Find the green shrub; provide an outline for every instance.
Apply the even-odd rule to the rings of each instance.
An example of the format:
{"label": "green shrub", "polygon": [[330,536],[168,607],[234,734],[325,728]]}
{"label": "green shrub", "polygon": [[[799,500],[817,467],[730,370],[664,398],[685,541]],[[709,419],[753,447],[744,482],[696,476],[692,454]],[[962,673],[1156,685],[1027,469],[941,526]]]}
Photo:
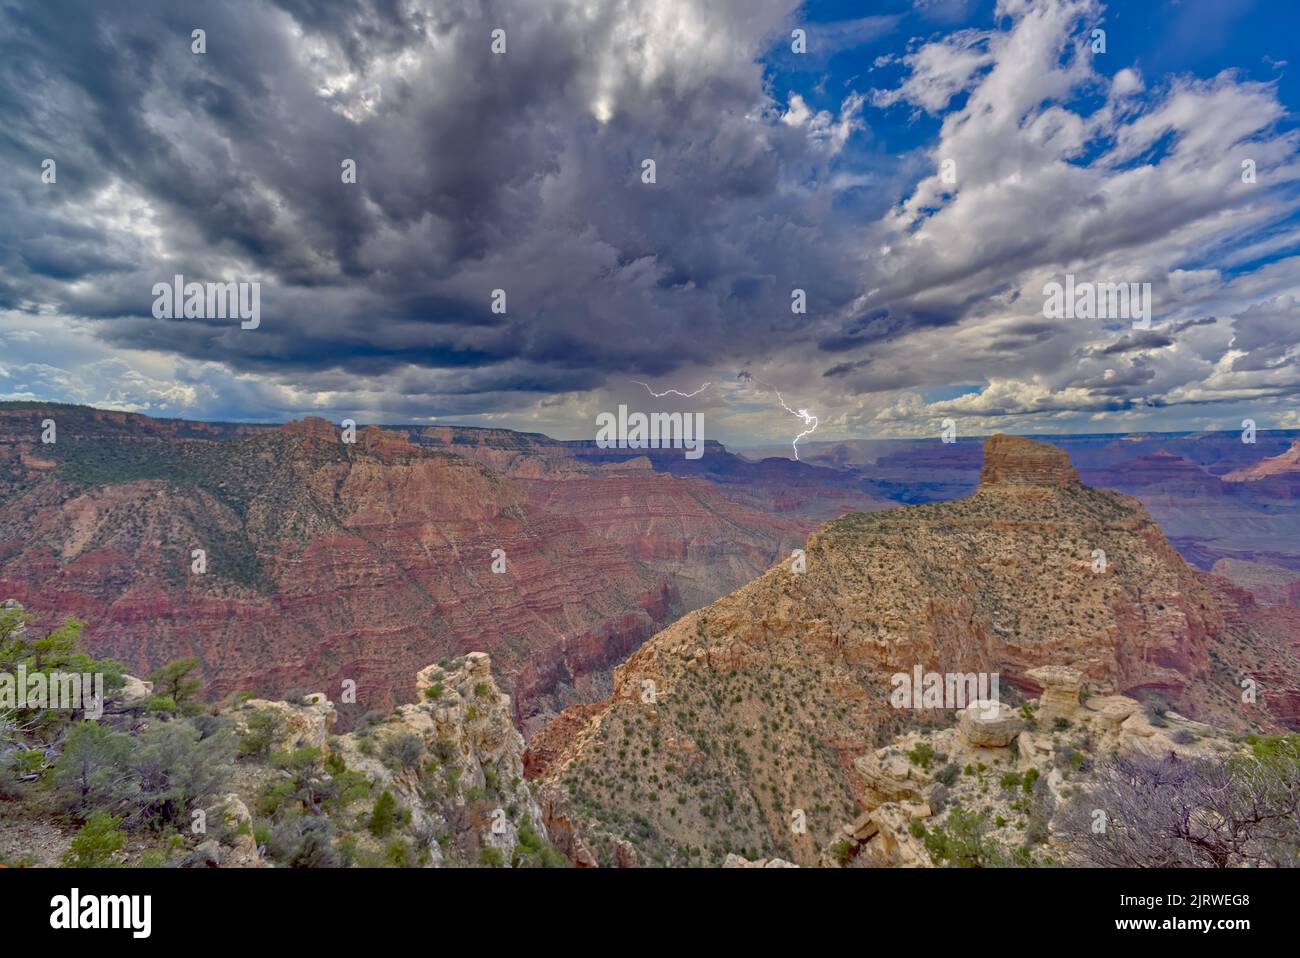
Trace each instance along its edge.
{"label": "green shrub", "polygon": [[153,683],[153,696],[150,703],[158,710],[177,711],[193,714],[200,709],[198,698],[203,686],[202,680],[197,674],[200,663],[196,657],[189,657],[170,662],[151,674],[150,678]]}
{"label": "green shrub", "polygon": [[530,819],[526,816],[519,826],[518,833],[518,843],[512,851],[512,867],[566,868],[571,866],[571,862],[535,829]]}
{"label": "green shrub", "polygon": [[394,837],[386,845],[384,851],[384,861],[389,867],[400,868],[408,868],[413,867],[412,850],[408,842],[399,837]]}
{"label": "green shrub", "polygon": [[399,811],[398,804],[389,791],[385,789],[376,801],[367,827],[371,834],[378,838],[387,837],[395,828],[399,820]]}
{"label": "green shrub", "polygon": [[998,844],[986,837],[988,822],[984,815],[954,807],[945,825],[937,828],[926,835],[924,841],[926,850],[937,864],[953,867],[997,867],[1007,864],[1007,856]]}
{"label": "green shrub", "polygon": [[296,789],[293,781],[289,779],[282,779],[266,784],[255,801],[255,808],[258,813],[268,817],[275,817],[285,805],[293,799]]}
{"label": "green shrub", "polygon": [[381,752],[381,756],[384,763],[394,770],[399,771],[415,767],[424,752],[423,740],[419,736],[413,733],[407,733],[388,738],[384,743]]}
{"label": "green shrub", "polygon": [[269,755],[271,746],[284,724],[284,718],[278,710],[271,708],[261,708],[254,711],[247,719],[247,731],[241,738],[238,755],[265,758]]}
{"label": "green shrub", "polygon": [[907,756],[912,763],[919,766],[924,769],[928,767],[935,754],[932,746],[926,742],[919,742],[915,747],[907,752]]}
{"label": "green shrub", "polygon": [[105,812],[96,812],[91,814],[71,842],[61,861],[62,867],[83,868],[114,867],[113,856],[124,847],[125,835],[118,829],[122,819]]}
{"label": "green shrub", "polygon": [[230,775],[237,743],[226,722],[219,722],[208,732],[191,722],[182,720],[167,722],[151,727],[134,739],[127,770],[134,782],[135,792],[131,800],[132,812],[128,820],[157,830],[167,827],[188,828],[191,811],[211,804],[225,788]]}
{"label": "green shrub", "polygon": [[50,779],[55,798],[62,808],[79,816],[97,808],[112,808],[124,803],[133,790],[126,770],[133,747],[131,737],[92,721],[83,721],[74,726],[52,771]]}
{"label": "green shrub", "polygon": [[853,859],[854,847],[852,843],[846,839],[841,839],[832,846],[832,853],[837,863],[842,867],[846,867]]}

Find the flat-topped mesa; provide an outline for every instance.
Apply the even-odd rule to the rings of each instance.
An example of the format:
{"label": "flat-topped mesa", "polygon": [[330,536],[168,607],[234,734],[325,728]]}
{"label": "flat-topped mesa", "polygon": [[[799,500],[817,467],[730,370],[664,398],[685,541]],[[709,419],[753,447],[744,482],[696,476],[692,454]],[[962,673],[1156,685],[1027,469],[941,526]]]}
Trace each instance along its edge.
{"label": "flat-topped mesa", "polygon": [[286,434],[333,442],[339,442],[339,428],[327,420],[317,416],[308,416],[303,419],[286,423],[279,427],[282,432]]}
{"label": "flat-topped mesa", "polygon": [[421,454],[421,448],[413,444],[402,435],[391,430],[376,426],[364,426],[357,433],[357,445],[366,452],[372,455],[387,459],[407,457]]}
{"label": "flat-topped mesa", "polygon": [[[386,459],[402,458],[418,454],[422,451],[399,433],[374,425],[357,427],[353,440],[354,447],[376,457]],[[329,445],[337,445],[343,441],[344,432],[341,424],[337,425],[325,419],[314,416],[308,416],[303,419],[286,423],[279,427],[282,433]]]}
{"label": "flat-topped mesa", "polygon": [[1063,450],[1051,444],[1025,438],[996,434],[986,439],[984,445],[984,464],[980,474],[981,486],[1006,485],[1021,485],[1059,487],[1081,483],[1080,477]]}

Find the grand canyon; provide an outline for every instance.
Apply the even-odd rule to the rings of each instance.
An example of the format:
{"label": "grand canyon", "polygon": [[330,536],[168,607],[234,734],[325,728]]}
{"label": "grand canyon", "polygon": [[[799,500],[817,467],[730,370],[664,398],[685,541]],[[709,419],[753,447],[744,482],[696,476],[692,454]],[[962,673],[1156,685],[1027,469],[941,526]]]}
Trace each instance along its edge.
{"label": "grand canyon", "polygon": [[369,948],[398,934],[471,949],[564,941],[671,944],[667,909],[697,906],[701,948],[742,948],[785,924],[813,949],[851,914],[912,951],[1001,936],[1029,949],[1133,935],[1177,947],[1179,931],[1239,943],[1285,927],[1300,856],[1300,6],[1278,0],[187,0],[0,0],[0,899],[15,948],[154,939],[165,947]]}
{"label": "grand canyon", "polygon": [[[738,454],[712,442],[699,462],[653,450],[619,450],[503,430],[385,425],[353,430],[317,418],[264,426],[165,420],[80,407],[8,402],[0,410],[0,590],[31,632],[53,632],[71,615],[87,652],[121,662],[133,688],[177,659],[191,662],[192,694],[249,734],[250,711],[277,713],[283,742],[360,766],[472,856],[442,784],[401,777],[375,758],[403,741],[434,756],[452,741],[484,779],[476,736],[519,791],[510,798],[533,809],[524,826],[576,865],[754,862],[912,864],[932,861],[896,820],[900,793],[922,800],[914,778],[882,788],[874,751],[942,730],[961,710],[891,708],[889,677],[919,670],[1000,676],[1003,703],[1047,702],[1044,674],[1063,673],[1070,715],[1126,708],[1128,717],[1171,715],[1199,731],[1192,743],[1125,725],[1126,741],[1196,756],[1246,735],[1300,731],[1300,536],[1279,535],[1300,511],[1296,436],[1270,433],[1247,445],[1237,434],[1098,436],[811,445],[802,461]],[[1050,770],[1055,748],[1014,756],[1015,738],[990,748],[1011,766]],[[254,788],[234,799],[250,824],[261,793]],[[149,682],[120,706],[130,715],[151,699]],[[493,727],[472,713],[486,683]],[[227,862],[265,861],[246,846]],[[792,809],[806,817],[795,835],[786,826]]]}

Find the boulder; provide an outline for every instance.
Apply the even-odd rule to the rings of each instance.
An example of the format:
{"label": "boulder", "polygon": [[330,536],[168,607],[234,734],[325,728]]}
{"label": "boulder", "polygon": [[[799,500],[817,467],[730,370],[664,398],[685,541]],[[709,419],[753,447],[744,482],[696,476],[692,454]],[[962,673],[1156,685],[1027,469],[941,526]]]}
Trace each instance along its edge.
{"label": "boulder", "polygon": [[1036,718],[1040,725],[1049,726],[1059,718],[1072,719],[1080,708],[1079,694],[1083,681],[1083,675],[1079,670],[1062,666],[1043,666],[1027,671],[1026,676],[1043,688],[1038,707]]}
{"label": "boulder", "polygon": [[147,698],[153,694],[153,683],[128,674],[123,674],[124,685],[121,691],[123,703],[129,703]]}
{"label": "boulder", "polygon": [[1023,762],[1037,768],[1041,771],[1050,766],[1054,752],[1051,736],[1047,733],[1033,733],[1026,731],[1019,735],[1017,741],[1019,753]]}
{"label": "boulder", "polygon": [[1095,696],[1088,699],[1085,706],[1092,718],[1101,723],[1104,728],[1116,730],[1126,719],[1143,708],[1139,702],[1131,698],[1117,695],[1113,696]]}
{"label": "boulder", "polygon": [[859,843],[864,842],[873,837],[878,831],[878,826],[870,813],[864,812],[851,824],[845,826],[846,836]]}
{"label": "boulder", "polygon": [[201,843],[180,861],[180,867],[191,868],[219,867],[221,863],[221,848],[218,842],[212,838]]}
{"label": "boulder", "polygon": [[237,793],[232,792],[222,797],[209,813],[209,819],[214,814],[223,815],[231,835],[222,851],[221,859],[223,865],[234,867],[256,867],[264,865],[252,832],[252,818],[248,808]]}
{"label": "boulder", "polygon": [[853,763],[864,784],[864,800],[871,805],[910,799],[919,800],[933,779],[929,774],[913,764],[902,750],[892,747],[884,747],[873,753],[856,758]]}
{"label": "boulder", "polygon": [[486,652],[470,652],[466,657],[466,667],[471,677],[476,679],[485,680],[491,678],[491,658]]}
{"label": "boulder", "polygon": [[958,728],[960,735],[968,745],[982,748],[1005,747],[1012,743],[1026,725],[1011,706],[1001,702],[979,701],[971,704],[959,714]]}
{"label": "boulder", "polygon": [[870,864],[879,867],[908,867],[929,866],[931,862],[921,841],[911,834],[912,816],[906,808],[894,803],[888,803],[873,810],[871,814],[878,832],[862,846]]}

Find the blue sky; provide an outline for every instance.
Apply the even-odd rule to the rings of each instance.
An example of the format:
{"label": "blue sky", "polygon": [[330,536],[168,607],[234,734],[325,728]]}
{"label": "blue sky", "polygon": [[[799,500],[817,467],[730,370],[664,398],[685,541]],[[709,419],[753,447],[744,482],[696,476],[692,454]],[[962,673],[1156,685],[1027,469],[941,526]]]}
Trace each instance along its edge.
{"label": "blue sky", "polygon": [[[187,418],[279,420],[310,414],[367,421],[463,422],[590,437],[597,414],[623,403],[705,412],[709,437],[735,444],[776,442],[801,425],[791,408],[818,416],[818,439],[935,434],[948,417],[966,434],[1232,429],[1248,416],[1265,428],[1298,428],[1297,302],[1300,297],[1299,16],[1293,4],[1230,0],[1101,4],[1092,0],[813,2],[787,0],[503,1],[489,13],[470,0],[399,5],[272,0],[84,5],[75,15],[35,2],[0,0],[0,163],[0,397],[70,401]],[[179,272],[195,282],[259,282],[263,319],[253,331],[216,317],[154,318],[151,289]],[[1152,328],[1135,329],[1127,316],[1061,321],[1044,316],[1044,286],[1070,275],[1083,284],[1150,283]],[[791,52],[791,30],[807,31],[807,53]],[[57,183],[41,182],[43,160],[57,160]],[[1106,30],[1106,52],[1091,52],[1090,32]],[[506,50],[490,50],[491,30],[506,30]],[[355,184],[338,175],[345,159],[358,164]],[[505,313],[490,308],[495,289],[509,294]],[[206,30],[206,51],[191,49],[194,27]],[[656,182],[643,182],[643,160],[655,160]],[[669,388],[697,396],[653,398]]]}

